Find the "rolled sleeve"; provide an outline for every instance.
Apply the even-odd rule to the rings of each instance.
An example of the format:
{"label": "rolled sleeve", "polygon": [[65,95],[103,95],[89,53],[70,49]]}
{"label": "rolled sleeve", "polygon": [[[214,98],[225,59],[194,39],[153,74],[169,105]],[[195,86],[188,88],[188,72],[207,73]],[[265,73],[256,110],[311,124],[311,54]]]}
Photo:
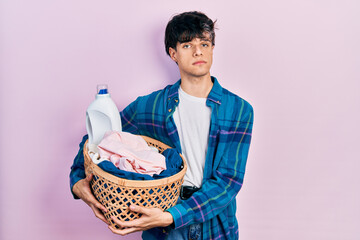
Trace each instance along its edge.
{"label": "rolled sleeve", "polygon": [[70,189],[74,199],[79,199],[79,197],[74,194],[72,190],[74,185],[80,180],[85,178],[86,176],[85,174],[84,163],[83,148],[85,143],[88,138],[88,135],[85,135],[79,145],[79,149],[78,153],[75,157],[73,163],[72,167],[71,165],[70,178]]}

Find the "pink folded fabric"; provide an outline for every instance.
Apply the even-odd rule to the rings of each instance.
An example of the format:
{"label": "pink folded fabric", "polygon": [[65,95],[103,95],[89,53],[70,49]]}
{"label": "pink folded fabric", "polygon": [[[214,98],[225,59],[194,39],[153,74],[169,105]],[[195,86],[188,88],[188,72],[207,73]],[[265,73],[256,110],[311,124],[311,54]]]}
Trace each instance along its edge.
{"label": "pink folded fabric", "polygon": [[159,174],[166,169],[166,163],[165,158],[162,154],[158,153],[151,149],[143,138],[139,136],[129,133],[125,132],[109,131],[104,136],[104,137],[98,146],[99,153],[101,159],[106,159],[112,162],[115,166],[121,170],[138,173],[151,175],[152,176],[155,174]]}

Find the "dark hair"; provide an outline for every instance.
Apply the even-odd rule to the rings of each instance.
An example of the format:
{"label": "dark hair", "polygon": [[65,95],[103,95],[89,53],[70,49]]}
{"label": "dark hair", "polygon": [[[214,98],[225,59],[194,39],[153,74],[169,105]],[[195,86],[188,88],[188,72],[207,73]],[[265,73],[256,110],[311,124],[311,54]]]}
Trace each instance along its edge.
{"label": "dark hair", "polygon": [[205,38],[204,34],[208,33],[210,36],[210,40],[212,43],[212,45],[215,45],[215,36],[214,27],[216,20],[214,22],[203,13],[196,11],[186,12],[174,16],[168,23],[165,32],[165,49],[167,54],[169,55],[169,47],[176,49],[177,42],[183,43],[188,42],[195,38]]}

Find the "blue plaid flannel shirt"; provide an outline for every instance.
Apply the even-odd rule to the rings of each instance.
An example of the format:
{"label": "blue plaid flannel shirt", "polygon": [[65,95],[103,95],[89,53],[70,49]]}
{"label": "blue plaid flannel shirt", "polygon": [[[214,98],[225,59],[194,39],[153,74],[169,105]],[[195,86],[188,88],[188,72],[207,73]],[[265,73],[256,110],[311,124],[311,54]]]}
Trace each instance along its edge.
{"label": "blue plaid flannel shirt", "polygon": [[[253,122],[253,110],[250,104],[236,95],[221,87],[216,78],[212,76],[213,86],[207,98],[206,104],[212,109],[208,147],[204,171],[202,187],[188,199],[177,205],[167,210],[173,215],[175,229],[194,223],[203,223],[203,239],[238,239],[238,224],[236,218],[236,196],[242,186],[251,138]],[[123,127],[123,131],[149,136],[181,151],[181,146],[177,130],[172,115],[179,103],[178,91],[180,84],[180,80],[173,85],[169,85],[163,89],[152,93],[146,96],[139,97],[120,113]],[[79,180],[85,177],[83,165],[82,147],[87,137],[84,137],[77,155],[71,168],[70,181],[71,188]]]}

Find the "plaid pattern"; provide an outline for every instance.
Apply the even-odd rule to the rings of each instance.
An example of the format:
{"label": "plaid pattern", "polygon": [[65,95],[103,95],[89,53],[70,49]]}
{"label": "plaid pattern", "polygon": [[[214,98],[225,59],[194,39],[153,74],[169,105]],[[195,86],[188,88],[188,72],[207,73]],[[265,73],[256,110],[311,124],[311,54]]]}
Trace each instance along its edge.
{"label": "plaid pattern", "polygon": [[[236,196],[242,185],[251,137],[253,121],[253,110],[250,104],[241,98],[221,87],[216,78],[212,77],[214,84],[212,89],[207,98],[207,104],[212,110],[207,157],[206,158],[202,188],[188,199],[177,205],[167,210],[173,216],[175,229],[194,223],[203,223],[203,239],[238,239],[238,226],[236,218]],[[180,84],[180,80],[173,85],[169,85],[162,90],[156,91],[146,96],[139,97],[121,112],[123,131],[149,136],[177,149],[181,153],[181,147],[178,133],[172,115],[179,103],[178,91]],[[83,177],[82,157],[78,155],[74,161],[70,178],[71,186]]]}

